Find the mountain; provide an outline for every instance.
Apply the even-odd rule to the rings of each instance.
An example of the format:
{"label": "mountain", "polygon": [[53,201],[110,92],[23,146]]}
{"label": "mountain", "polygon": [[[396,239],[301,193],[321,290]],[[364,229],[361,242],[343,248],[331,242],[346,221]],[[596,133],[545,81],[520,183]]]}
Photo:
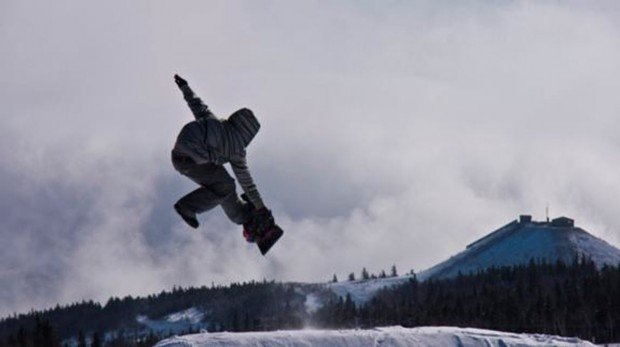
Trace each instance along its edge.
{"label": "mountain", "polygon": [[[560,260],[568,264],[580,257],[590,258],[601,268],[604,264],[613,265],[620,265],[620,249],[613,246],[576,226],[573,219],[566,217],[561,217],[548,221],[533,221],[530,215],[521,215],[518,220],[514,220],[467,246],[465,250],[434,266],[417,274],[417,280],[442,279],[454,277],[460,273],[467,274],[492,267],[526,264],[532,259],[553,262]],[[405,276],[328,284],[327,287],[343,298],[349,293],[356,303],[363,303],[369,300],[379,289],[407,282],[412,275]]]}
{"label": "mountain", "polygon": [[567,264],[581,257],[591,258],[597,266],[601,267],[605,264],[612,265],[620,265],[620,250],[580,228],[575,226],[574,220],[566,217],[561,217],[548,221],[539,222],[535,221],[528,215],[522,215],[519,219],[511,222],[480,239],[468,245],[465,250],[450,258],[420,273],[419,278],[423,280],[455,277],[459,273],[466,274],[491,267],[509,266],[528,263],[531,259],[549,262],[562,261]]}
{"label": "mountain", "polygon": [[173,337],[158,343],[155,347],[181,347],[242,346],[351,346],[422,346],[437,347],[468,346],[595,346],[594,344],[579,339],[537,334],[518,334],[471,328],[436,327],[404,328],[400,327],[387,327],[364,330],[307,330],[241,333],[206,333]]}

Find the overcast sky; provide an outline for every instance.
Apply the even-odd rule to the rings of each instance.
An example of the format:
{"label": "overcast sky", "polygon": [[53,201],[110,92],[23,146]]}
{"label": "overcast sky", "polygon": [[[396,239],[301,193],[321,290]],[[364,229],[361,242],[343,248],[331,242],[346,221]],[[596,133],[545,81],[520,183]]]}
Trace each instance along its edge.
{"label": "overcast sky", "polygon": [[[85,299],[105,300],[112,295],[144,295],[177,285],[188,286],[266,278],[287,281],[322,281],[367,267],[373,273],[396,264],[400,271],[422,270],[463,249],[465,245],[526,212],[544,220],[547,203],[553,217],[564,215],[615,246],[620,246],[620,96],[620,6],[613,2],[530,2],[340,1],[4,1],[0,8],[0,315]],[[172,210],[173,202],[196,186],[173,170],[169,152],[182,125],[193,119],[171,77],[179,72],[219,116],[225,117],[240,107],[252,108],[263,126],[248,151],[250,168],[266,202],[286,234],[266,258],[242,239],[240,227],[230,223],[219,208],[201,216],[201,229],[189,229]]]}

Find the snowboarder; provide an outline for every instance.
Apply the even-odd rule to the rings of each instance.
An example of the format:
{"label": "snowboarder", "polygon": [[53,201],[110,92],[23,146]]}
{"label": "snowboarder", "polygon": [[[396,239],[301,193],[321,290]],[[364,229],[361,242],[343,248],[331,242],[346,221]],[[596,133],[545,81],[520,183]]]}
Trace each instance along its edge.
{"label": "snowboarder", "polygon": [[[172,162],[175,169],[201,186],[182,198],[173,206],[176,211],[189,226],[198,228],[197,214],[205,212],[221,204],[225,213],[232,222],[244,226],[243,234],[248,242],[256,242],[264,255],[282,234],[282,230],[276,225],[271,212],[265,205],[249,171],[246,159],[246,148],[258,132],[260,124],[250,109],[243,108],[235,112],[227,119],[218,119],[189,86],[186,80],[175,74],[174,79],[196,119],[184,126],[178,136],[172,152]],[[224,163],[230,163],[233,172],[244,192],[242,199],[237,195],[235,181],[224,167]]]}

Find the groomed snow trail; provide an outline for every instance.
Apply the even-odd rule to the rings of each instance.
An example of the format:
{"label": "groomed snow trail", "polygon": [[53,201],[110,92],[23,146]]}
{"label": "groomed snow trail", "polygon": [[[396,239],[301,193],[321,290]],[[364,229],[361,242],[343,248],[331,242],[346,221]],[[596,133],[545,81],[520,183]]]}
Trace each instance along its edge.
{"label": "groomed snow trail", "polygon": [[407,346],[451,347],[504,346],[596,346],[591,343],[580,339],[546,335],[519,334],[469,328],[441,327],[422,327],[416,328],[386,327],[366,330],[310,330],[234,333],[206,333],[173,337],[159,342],[155,347],[201,347],[224,346],[299,347],[319,346],[324,347],[353,347],[376,346],[394,347]]}

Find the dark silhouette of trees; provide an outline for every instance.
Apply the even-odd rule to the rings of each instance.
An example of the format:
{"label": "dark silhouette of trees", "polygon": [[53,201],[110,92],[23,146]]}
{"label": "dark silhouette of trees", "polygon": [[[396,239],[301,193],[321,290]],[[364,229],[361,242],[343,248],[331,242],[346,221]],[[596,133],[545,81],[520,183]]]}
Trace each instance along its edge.
{"label": "dark silhouette of trees", "polygon": [[[137,315],[146,316],[150,319],[162,319],[170,314],[193,308],[199,311],[208,312],[208,320],[200,327],[190,326],[185,330],[174,333],[184,333],[197,332],[201,327],[213,331],[252,331],[301,328],[304,322],[311,318],[305,307],[306,297],[304,290],[329,296],[336,296],[320,285],[309,285],[287,284],[264,281],[260,282],[252,281],[245,283],[233,283],[227,286],[217,286],[194,288],[175,287],[171,290],[141,298],[134,298],[130,296],[123,298],[112,297],[103,305],[89,301],[27,314],[16,315],[0,320],[0,346],[56,346],[56,342],[72,339],[78,346],[128,346],[147,345],[147,341],[164,338],[171,332],[160,332],[156,334],[136,321]],[[52,344],[42,344],[46,341],[53,341]]]}
{"label": "dark silhouette of trees", "polygon": [[102,343],[100,335],[98,332],[94,332],[92,338],[92,340],[91,347],[101,347],[102,345]]}
{"label": "dark silhouette of trees", "polygon": [[[364,328],[389,325],[402,325],[408,327],[427,325],[465,326],[507,331],[575,336],[600,343],[620,341],[620,266],[606,266],[599,268],[589,259],[582,257],[567,264],[559,261],[552,263],[534,259],[526,264],[509,267],[492,268],[474,273],[460,274],[453,279],[419,281],[413,272],[405,283],[380,290],[369,302],[358,306],[351,296],[339,297],[322,285],[290,284],[264,281],[195,288],[175,287],[171,290],[140,298],[110,298],[104,305],[88,301],[26,314],[13,315],[0,321],[0,347],[62,346],[69,338],[80,347],[87,346],[151,346],[174,332],[153,332],[136,322],[136,316],[141,315],[154,319],[162,319],[168,315],[192,308],[207,313],[201,326],[190,326],[184,331],[174,333],[190,333],[205,329],[211,332],[226,331],[257,331],[281,329],[298,329],[307,324],[327,328]],[[319,295],[322,306],[316,312],[307,313],[307,293]],[[376,277],[363,268],[361,277],[370,280]],[[398,275],[394,265],[389,276]],[[355,275],[351,272],[348,280],[355,281]],[[384,270],[379,276],[386,276]]]}
{"label": "dark silhouette of trees", "polygon": [[3,340],[5,341],[0,340],[0,346],[21,347],[60,347],[61,345],[60,340],[49,321],[42,319],[40,315],[35,315],[33,327],[30,330],[23,327],[20,327],[15,334],[10,334]]}
{"label": "dark silhouette of trees", "polygon": [[85,336],[82,330],[79,330],[78,335],[78,347],[88,347],[88,346],[86,342]]}
{"label": "dark silhouette of trees", "polygon": [[569,265],[562,262],[548,263],[542,260],[532,260],[528,264],[509,267],[492,268],[467,275],[461,274],[452,279],[419,282],[415,275],[405,284],[384,289],[365,305],[348,307],[342,299],[329,302],[316,313],[317,325],[327,328],[344,328],[353,326],[364,328],[386,325],[402,325],[408,327],[427,325],[441,325],[474,327],[507,331],[575,336],[600,343],[620,341],[620,266],[605,266],[598,270],[593,261],[581,256]]}

